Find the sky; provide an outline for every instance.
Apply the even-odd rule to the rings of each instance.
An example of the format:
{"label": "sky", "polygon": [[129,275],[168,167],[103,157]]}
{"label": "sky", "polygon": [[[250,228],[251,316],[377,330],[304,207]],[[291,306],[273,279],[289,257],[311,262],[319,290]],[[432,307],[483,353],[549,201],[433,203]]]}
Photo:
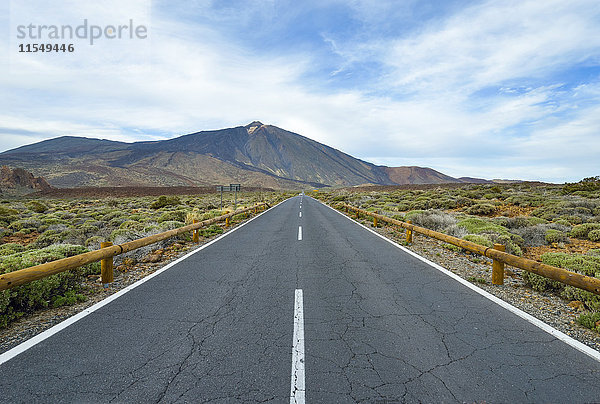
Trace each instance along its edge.
{"label": "sky", "polygon": [[[8,0],[0,4],[1,51],[0,66],[0,152],[66,134],[131,142],[166,139],[198,131],[240,126],[256,120],[292,131],[367,161],[388,166],[427,166],[452,176],[570,182],[600,174],[600,4],[599,0],[439,1],[387,0],[299,1],[251,0],[230,1],[70,0]],[[38,43],[74,44],[74,52],[19,53],[19,45]],[[147,34],[130,37],[126,28],[120,38],[99,37],[90,42],[92,24],[102,30],[127,24]],[[50,26],[80,26],[87,22],[84,38],[50,37]],[[19,37],[23,27],[34,26],[32,33]]]}

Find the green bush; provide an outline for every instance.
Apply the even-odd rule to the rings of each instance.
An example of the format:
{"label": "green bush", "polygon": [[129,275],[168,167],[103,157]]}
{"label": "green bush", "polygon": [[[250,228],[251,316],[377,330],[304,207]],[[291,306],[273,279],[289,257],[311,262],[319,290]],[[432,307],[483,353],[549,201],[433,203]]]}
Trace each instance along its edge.
{"label": "green bush", "polygon": [[600,312],[594,312],[590,313],[582,314],[576,318],[577,323],[585,327],[593,330],[600,333],[600,326],[595,325],[600,321]]}
{"label": "green bush", "polygon": [[91,250],[95,250],[100,249],[100,247],[101,243],[105,241],[105,237],[99,236],[92,236],[85,241],[85,246]]}
{"label": "green bush", "polygon": [[173,221],[184,222],[185,220],[186,212],[182,210],[178,210],[176,211],[166,212],[161,215],[158,219],[157,221],[160,223],[168,221]]}
{"label": "green bush", "polygon": [[119,229],[136,230],[141,230],[144,226],[145,225],[137,221],[131,220],[126,220],[119,225]]}
{"label": "green bush", "polygon": [[493,223],[493,222],[479,218],[471,217],[459,221],[457,225],[466,229],[468,233],[472,234],[489,233],[505,234],[507,235],[509,234],[508,230],[504,227]]}
{"label": "green bush", "polygon": [[[86,275],[99,273],[100,263],[92,263],[74,270],[64,272],[54,275],[8,290],[0,291],[0,328],[4,327],[12,321],[26,314],[38,309],[47,307],[53,299],[64,295],[70,291],[76,292],[79,287],[79,283]],[[5,256],[0,257],[0,273],[6,273],[51,261],[87,252],[88,250],[81,246],[71,245],[57,245],[35,250],[29,250]]]}
{"label": "green bush", "polygon": [[117,243],[121,243],[131,241],[138,239],[142,237],[142,235],[136,231],[129,229],[117,229],[110,234],[109,239],[112,242]]}
{"label": "green bush", "polygon": [[596,311],[600,311],[600,296],[599,296],[587,291],[570,286],[565,286],[561,294],[562,297],[568,300],[575,300],[582,301],[589,310]]}
{"label": "green bush", "polygon": [[573,237],[583,239],[588,239],[589,235],[590,232],[594,230],[599,230],[600,228],[600,223],[585,223],[583,224],[574,226],[571,231],[571,237]]}
{"label": "green bush", "polygon": [[568,242],[568,237],[565,233],[558,230],[552,229],[550,229],[546,231],[545,239],[548,244],[564,242]]}
{"label": "green bush", "polygon": [[59,244],[65,241],[71,234],[70,230],[47,230],[41,234],[35,242],[35,246],[39,248],[50,246],[54,244]]}
{"label": "green bush", "polygon": [[426,212],[425,210],[418,209],[416,210],[412,210],[408,212],[404,215],[404,220],[406,221],[411,220],[411,222],[414,218],[416,216]]}
{"label": "green bush", "polygon": [[72,305],[77,303],[86,301],[87,300],[85,296],[81,294],[77,294],[74,290],[69,290],[62,296],[56,296],[52,298],[52,307],[60,307],[68,305]]}
{"label": "green bush", "polygon": [[179,197],[175,196],[161,196],[149,206],[151,207],[149,208],[155,209],[159,209],[168,206],[176,206],[181,204],[181,201]]}
{"label": "green bush", "polygon": [[204,228],[200,229],[200,234],[204,237],[210,237],[218,234],[222,234],[223,230],[220,226],[216,225],[212,225],[207,228]]}
{"label": "green bush", "polygon": [[28,206],[32,211],[37,213],[41,213],[45,212],[48,208],[46,205],[38,201],[31,201],[28,205]]}
{"label": "green bush", "polygon": [[597,230],[593,230],[588,233],[588,239],[592,241],[600,241],[600,229],[595,229]]}
{"label": "green bush", "polygon": [[524,270],[522,273],[523,280],[530,286],[535,290],[542,292],[554,290],[558,291],[564,289],[564,284],[554,280],[543,277],[534,273],[529,272]]}
{"label": "green bush", "polygon": [[516,239],[520,237],[515,235],[510,234],[510,235],[505,234],[497,237],[496,242],[505,246],[505,251],[510,254],[518,256],[522,256],[522,251],[518,243],[514,241]]}
{"label": "green bush", "polygon": [[21,252],[25,250],[25,247],[19,244],[15,243],[8,243],[0,245],[0,256],[12,255],[13,254]]}
{"label": "green bush", "polygon": [[577,272],[590,276],[596,276],[596,274],[600,274],[600,257],[580,254],[570,254],[559,252],[544,253],[540,257],[543,263]]}
{"label": "green bush", "polygon": [[466,213],[473,215],[489,215],[495,212],[496,208],[495,206],[490,204],[484,203],[479,203],[481,204],[477,204],[473,205],[466,209]]}
{"label": "green bush", "polygon": [[465,236],[464,235],[463,239],[483,246],[488,247],[493,247],[493,242],[486,237],[487,236],[473,234],[469,234]]}

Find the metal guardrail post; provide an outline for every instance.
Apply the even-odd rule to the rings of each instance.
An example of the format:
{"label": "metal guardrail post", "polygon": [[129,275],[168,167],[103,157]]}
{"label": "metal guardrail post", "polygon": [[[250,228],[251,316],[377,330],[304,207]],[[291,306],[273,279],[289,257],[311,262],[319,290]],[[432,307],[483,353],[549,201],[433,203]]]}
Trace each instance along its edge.
{"label": "metal guardrail post", "polygon": [[[412,230],[408,229],[406,229],[406,243],[408,244],[412,244],[413,242],[413,235]],[[412,224],[412,221],[410,220],[407,221],[408,224]]]}
{"label": "metal guardrail post", "polygon": [[[497,285],[504,285],[504,262],[493,258],[492,271],[492,284]],[[504,252],[505,250],[505,245],[499,244],[494,244],[494,249]]]}
{"label": "metal guardrail post", "polygon": [[[114,278],[113,267],[113,256],[101,259],[101,280],[104,287],[108,289],[109,283],[113,282]],[[114,244],[111,242],[101,242],[101,248],[111,247]]]}

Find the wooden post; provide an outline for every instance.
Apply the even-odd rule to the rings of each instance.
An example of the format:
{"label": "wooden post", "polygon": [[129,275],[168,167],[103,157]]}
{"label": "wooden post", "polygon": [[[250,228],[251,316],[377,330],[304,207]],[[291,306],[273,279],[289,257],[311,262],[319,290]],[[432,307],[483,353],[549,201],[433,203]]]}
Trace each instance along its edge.
{"label": "wooden post", "polygon": [[375,227],[375,229],[378,225],[377,219],[375,216],[373,219],[373,227]]}
{"label": "wooden post", "polygon": [[345,210],[347,214],[348,212],[349,214],[349,208],[346,206]]}
{"label": "wooden post", "polygon": [[[492,273],[492,284],[497,285],[503,285],[504,281],[504,262],[494,259],[493,258]],[[504,252],[505,250],[505,245],[499,244],[494,244],[494,249]]]}
{"label": "wooden post", "polygon": [[357,220],[361,217],[360,216],[359,210],[356,210],[356,218]]}
{"label": "wooden post", "polygon": [[[113,282],[114,278],[113,273],[113,258],[112,256],[101,260],[101,280],[104,287],[108,289],[109,283]],[[113,245],[112,242],[101,242],[101,248],[109,247]]]}
{"label": "wooden post", "polygon": [[[194,229],[193,232],[193,242],[195,243],[199,243],[199,231],[198,229]],[[199,222],[198,221],[197,219],[193,219],[193,223],[195,224]]]}
{"label": "wooden post", "polygon": [[225,222],[225,226],[228,227],[230,226],[230,217],[227,217]]}
{"label": "wooden post", "polygon": [[[412,244],[413,240],[413,237],[412,230],[408,229],[406,229],[406,243],[408,244]],[[408,224],[412,224],[412,221],[410,220],[407,221]]]}

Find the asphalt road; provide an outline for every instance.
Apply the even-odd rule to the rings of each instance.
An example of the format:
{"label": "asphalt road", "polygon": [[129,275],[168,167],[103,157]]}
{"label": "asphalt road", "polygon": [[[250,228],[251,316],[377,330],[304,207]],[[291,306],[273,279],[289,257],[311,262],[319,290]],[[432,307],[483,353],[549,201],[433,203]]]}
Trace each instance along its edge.
{"label": "asphalt road", "polygon": [[301,402],[305,393],[306,403],[397,402],[600,402],[600,363],[489,300],[312,199],[298,196],[290,199],[0,366],[0,402],[260,402],[287,403],[291,394]]}

